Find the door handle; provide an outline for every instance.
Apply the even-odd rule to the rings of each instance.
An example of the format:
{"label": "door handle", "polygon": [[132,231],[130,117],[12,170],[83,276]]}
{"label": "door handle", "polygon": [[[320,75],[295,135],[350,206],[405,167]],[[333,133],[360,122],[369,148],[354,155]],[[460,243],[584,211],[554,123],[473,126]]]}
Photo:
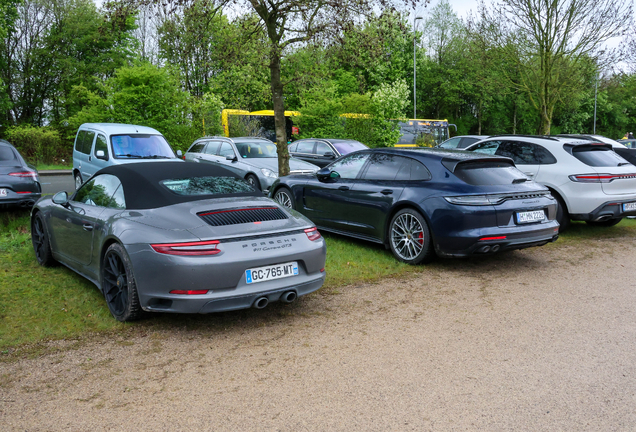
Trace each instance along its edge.
{"label": "door handle", "polygon": [[83,229],[87,231],[92,231],[94,227],[93,225],[88,223],[84,223],[83,225]]}
{"label": "door handle", "polygon": [[523,173],[529,177],[534,177],[534,173],[532,172],[525,172]]}
{"label": "door handle", "polygon": [[89,156],[88,159],[88,161],[92,161],[92,156]]}
{"label": "door handle", "polygon": [[338,189],[342,191],[346,191],[350,189],[348,186],[340,186]]}
{"label": "door handle", "polygon": [[385,189],[381,191],[382,194],[387,195],[392,194],[393,192],[393,190],[389,189]]}

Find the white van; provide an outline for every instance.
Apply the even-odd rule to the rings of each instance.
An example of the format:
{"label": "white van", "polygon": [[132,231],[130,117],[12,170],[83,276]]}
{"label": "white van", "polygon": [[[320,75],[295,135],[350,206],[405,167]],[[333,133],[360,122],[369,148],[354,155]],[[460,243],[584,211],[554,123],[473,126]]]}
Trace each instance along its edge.
{"label": "white van", "polygon": [[85,181],[102,168],[110,165],[153,160],[160,161],[180,159],[182,155],[180,150],[175,153],[161,133],[151,127],[124,124],[104,123],[84,123],[79,128],[75,140],[73,154],[73,172],[76,190]]}

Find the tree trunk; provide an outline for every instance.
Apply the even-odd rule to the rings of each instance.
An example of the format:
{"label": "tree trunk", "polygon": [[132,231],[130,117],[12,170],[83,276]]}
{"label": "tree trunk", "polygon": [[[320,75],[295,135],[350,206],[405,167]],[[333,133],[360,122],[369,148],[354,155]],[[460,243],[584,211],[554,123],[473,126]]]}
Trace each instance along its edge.
{"label": "tree trunk", "polygon": [[271,80],[271,87],[273,99],[274,114],[276,138],[276,142],[278,158],[278,172],[279,176],[284,176],[289,174],[289,155],[287,146],[286,125],[284,111],[283,86],[281,80],[281,56],[279,47],[272,47],[270,62]]}

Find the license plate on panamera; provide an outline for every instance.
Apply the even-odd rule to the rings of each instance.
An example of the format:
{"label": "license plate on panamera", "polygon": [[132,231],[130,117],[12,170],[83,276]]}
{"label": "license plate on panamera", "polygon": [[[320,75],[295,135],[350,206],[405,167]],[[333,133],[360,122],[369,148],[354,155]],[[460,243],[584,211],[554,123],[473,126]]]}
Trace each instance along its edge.
{"label": "license plate on panamera", "polygon": [[298,266],[297,262],[290,262],[286,263],[255,268],[246,270],[246,281],[248,284],[271,280],[299,275],[298,274]]}
{"label": "license plate on panamera", "polygon": [[636,209],[636,202],[633,202],[629,203],[623,203],[623,210],[624,212],[631,211],[635,211]]}
{"label": "license plate on panamera", "polygon": [[533,222],[542,221],[545,219],[545,212],[542,210],[536,210],[538,211],[517,212],[517,223],[529,223]]}
{"label": "license plate on panamera", "polygon": [[7,190],[3,188],[0,188],[0,197],[6,197],[7,195]]}

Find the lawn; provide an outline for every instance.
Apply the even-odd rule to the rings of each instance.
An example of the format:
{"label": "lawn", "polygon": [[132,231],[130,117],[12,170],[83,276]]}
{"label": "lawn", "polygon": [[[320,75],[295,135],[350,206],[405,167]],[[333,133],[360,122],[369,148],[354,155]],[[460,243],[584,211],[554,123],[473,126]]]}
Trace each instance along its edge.
{"label": "lawn", "polygon": [[[94,285],[64,267],[44,268],[37,264],[32,250],[28,211],[3,211],[0,216],[0,299],[0,353],[9,353],[12,347],[44,341],[78,337],[93,332],[104,333],[164,324],[169,325],[205,326],[210,324],[201,316],[159,315],[140,322],[125,324],[115,321],[111,316],[101,294]],[[320,293],[336,294],[356,283],[376,281],[386,277],[404,276],[409,273],[428,271],[427,265],[409,266],[397,262],[388,251],[378,245],[325,234],[328,249],[327,262],[327,280]],[[633,236],[636,232],[636,220],[624,220],[613,228],[592,228],[583,223],[573,223],[570,228],[552,247],[583,242],[598,238],[611,238]]]}

